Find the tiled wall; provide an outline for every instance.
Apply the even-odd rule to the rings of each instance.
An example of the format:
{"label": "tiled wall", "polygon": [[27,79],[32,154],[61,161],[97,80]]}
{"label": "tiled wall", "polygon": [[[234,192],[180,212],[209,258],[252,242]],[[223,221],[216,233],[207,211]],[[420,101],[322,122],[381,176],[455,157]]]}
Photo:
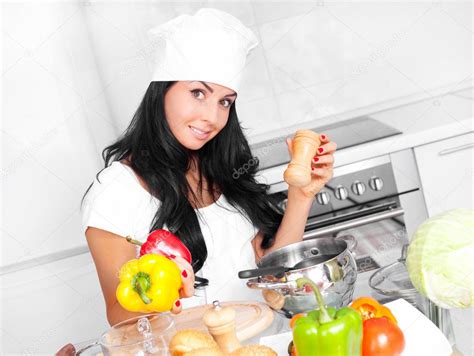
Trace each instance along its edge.
{"label": "tiled wall", "polygon": [[80,199],[102,164],[99,153],[105,145],[116,137],[117,131],[109,113],[108,107],[103,95],[103,84],[90,43],[81,5],[69,3],[33,4],[3,3],[3,69],[2,145],[3,157],[2,168],[3,220],[2,224],[3,244],[1,266],[84,244],[86,240],[80,235],[79,216]]}

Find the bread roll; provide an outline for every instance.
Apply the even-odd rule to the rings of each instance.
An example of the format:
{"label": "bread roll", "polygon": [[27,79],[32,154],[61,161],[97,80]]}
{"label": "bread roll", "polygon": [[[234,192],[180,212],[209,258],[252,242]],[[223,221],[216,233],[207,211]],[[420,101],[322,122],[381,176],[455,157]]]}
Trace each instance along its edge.
{"label": "bread roll", "polygon": [[[169,344],[170,353],[174,356],[181,356],[193,354],[195,350],[202,349],[215,349],[219,350],[218,345],[210,335],[201,331],[193,329],[185,329],[177,332],[172,338]],[[208,355],[214,355],[213,353]]]}
{"label": "bread roll", "polygon": [[226,356],[226,354],[221,351],[220,348],[202,348],[194,350],[193,350],[182,355],[183,356]]}
{"label": "bread roll", "polygon": [[262,345],[247,345],[236,350],[231,353],[230,356],[278,356],[276,352],[270,348],[266,346]]}

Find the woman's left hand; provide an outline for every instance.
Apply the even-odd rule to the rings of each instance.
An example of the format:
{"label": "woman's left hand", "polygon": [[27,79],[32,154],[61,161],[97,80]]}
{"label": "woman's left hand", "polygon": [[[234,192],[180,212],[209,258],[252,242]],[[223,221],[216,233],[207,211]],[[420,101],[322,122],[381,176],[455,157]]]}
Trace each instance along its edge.
{"label": "woman's left hand", "polygon": [[[325,134],[320,134],[320,138],[321,144],[317,151],[317,152],[312,161],[312,176],[311,183],[306,186],[299,188],[290,186],[289,189],[297,190],[306,197],[314,197],[333,176],[333,172],[334,158],[333,154],[337,148],[337,144],[329,139],[329,137]],[[292,146],[292,139],[288,138],[286,140],[291,159],[293,157]]]}

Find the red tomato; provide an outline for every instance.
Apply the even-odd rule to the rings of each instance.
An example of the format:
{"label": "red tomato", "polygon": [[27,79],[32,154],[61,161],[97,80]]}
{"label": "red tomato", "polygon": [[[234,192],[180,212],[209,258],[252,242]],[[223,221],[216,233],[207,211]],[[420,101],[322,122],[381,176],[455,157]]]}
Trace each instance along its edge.
{"label": "red tomato", "polygon": [[373,356],[377,355],[392,356],[400,355],[405,347],[405,341],[403,333],[397,325],[391,322],[385,316],[380,318],[366,319],[363,324],[362,356]]}

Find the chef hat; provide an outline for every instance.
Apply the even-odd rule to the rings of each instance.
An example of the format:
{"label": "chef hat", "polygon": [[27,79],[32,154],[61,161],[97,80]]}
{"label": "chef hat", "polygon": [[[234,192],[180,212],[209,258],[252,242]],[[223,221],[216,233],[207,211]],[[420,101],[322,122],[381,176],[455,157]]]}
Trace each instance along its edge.
{"label": "chef hat", "polygon": [[157,44],[155,52],[156,56],[154,66],[154,71],[151,81],[168,81],[195,80],[209,82],[221,85],[238,92],[247,56],[251,50],[258,45],[258,40],[250,29],[245,26],[235,17],[225,12],[210,8],[202,8],[193,15],[181,15],[148,31],[153,43]]}

